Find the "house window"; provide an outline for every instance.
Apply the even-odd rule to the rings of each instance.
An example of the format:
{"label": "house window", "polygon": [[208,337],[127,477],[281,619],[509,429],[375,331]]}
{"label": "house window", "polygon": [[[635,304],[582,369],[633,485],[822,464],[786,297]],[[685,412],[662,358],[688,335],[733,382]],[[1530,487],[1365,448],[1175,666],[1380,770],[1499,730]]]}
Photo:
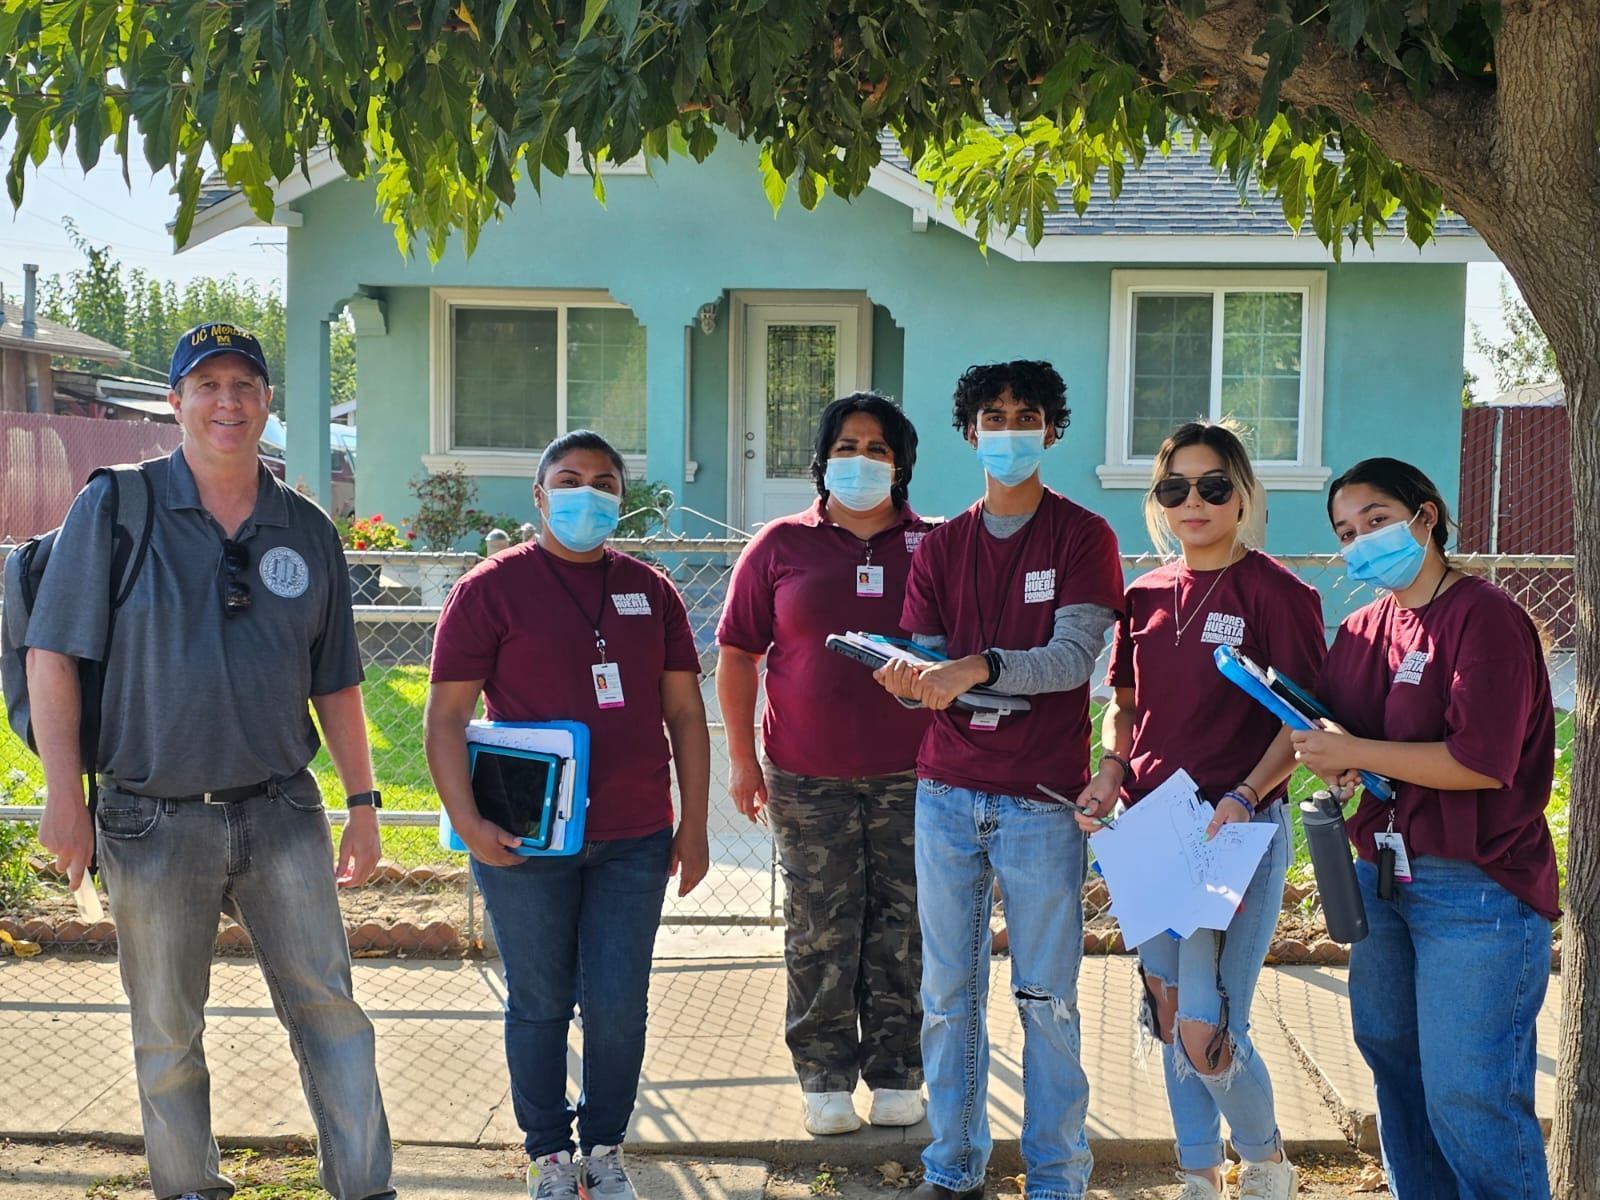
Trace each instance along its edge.
{"label": "house window", "polygon": [[1147,487],[1151,462],[1165,437],[1186,420],[1232,418],[1240,423],[1259,475],[1270,485],[1291,488],[1319,488],[1329,474],[1321,462],[1321,353],[1325,280],[1322,272],[1126,272],[1114,272],[1108,389],[1107,460],[1098,472],[1105,487]]}
{"label": "house window", "polygon": [[479,474],[531,474],[538,455],[553,438],[575,429],[592,428],[601,433],[639,468],[646,448],[646,334],[632,312],[601,294],[553,294],[439,289],[434,292],[434,377],[432,453],[426,461],[431,470],[458,463]]}

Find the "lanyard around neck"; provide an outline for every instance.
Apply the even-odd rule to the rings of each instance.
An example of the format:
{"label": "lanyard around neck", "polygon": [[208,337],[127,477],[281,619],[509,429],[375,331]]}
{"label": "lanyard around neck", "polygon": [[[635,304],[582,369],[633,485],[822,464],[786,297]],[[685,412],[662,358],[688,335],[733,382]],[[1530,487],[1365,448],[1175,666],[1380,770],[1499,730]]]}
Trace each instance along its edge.
{"label": "lanyard around neck", "polygon": [[1000,596],[992,635],[987,634],[982,598],[983,591],[980,567],[981,554],[979,546],[984,535],[995,537],[983,525],[983,509],[979,509],[977,539],[972,557],[974,603],[977,611],[981,649],[995,648],[1003,622],[1005,606],[1025,556],[1033,530],[1039,519],[1039,512],[1037,508],[1022,530],[1007,539],[994,538],[1001,547],[1013,539],[1018,543]]}
{"label": "lanyard around neck", "polygon": [[539,552],[548,570],[583,618],[588,622],[593,632],[596,647],[603,665],[606,661],[606,641],[602,635],[601,626],[608,589],[607,585],[611,556],[608,551],[602,558],[601,586],[597,608],[591,617],[553,564],[543,558],[548,553],[541,548]]}

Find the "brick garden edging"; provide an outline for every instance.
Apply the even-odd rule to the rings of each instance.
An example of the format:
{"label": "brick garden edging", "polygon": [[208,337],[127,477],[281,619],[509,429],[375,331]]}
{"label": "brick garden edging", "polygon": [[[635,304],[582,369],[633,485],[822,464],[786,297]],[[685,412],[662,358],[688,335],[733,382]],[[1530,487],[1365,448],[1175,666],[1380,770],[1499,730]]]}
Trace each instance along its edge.
{"label": "brick garden edging", "polygon": [[[386,862],[378,867],[370,882],[346,895],[374,900],[376,911],[353,917],[347,914],[346,933],[352,955],[363,958],[390,957],[450,958],[471,957],[484,953],[481,935],[469,946],[466,930],[447,919],[421,922],[382,916],[383,893],[397,900],[464,890],[469,872],[464,868],[402,867]],[[1287,883],[1277,931],[1265,961],[1270,965],[1347,965],[1349,948],[1326,937],[1314,884]],[[116,952],[116,926],[108,919],[89,925],[70,910],[71,915],[29,915],[0,917],[0,932],[47,949],[107,954]],[[1103,880],[1093,879],[1085,888],[1085,954],[1129,954],[1109,910],[1109,904]],[[230,918],[223,918],[215,944],[218,954],[239,955],[252,951],[247,932]],[[1560,970],[1560,942],[1552,947],[1552,970]],[[40,875],[54,875],[43,867]]]}

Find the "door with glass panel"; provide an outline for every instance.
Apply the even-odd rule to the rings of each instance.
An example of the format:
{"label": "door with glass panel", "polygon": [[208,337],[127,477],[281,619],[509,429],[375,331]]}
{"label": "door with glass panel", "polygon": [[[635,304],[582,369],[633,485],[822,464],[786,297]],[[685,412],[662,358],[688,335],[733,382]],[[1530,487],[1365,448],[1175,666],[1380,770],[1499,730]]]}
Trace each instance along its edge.
{"label": "door with glass panel", "polygon": [[863,304],[749,305],[745,310],[745,378],[742,432],[735,460],[742,476],[743,522],[747,529],[806,507],[817,495],[809,470],[818,421],[824,408],[835,398],[870,385],[870,305]]}

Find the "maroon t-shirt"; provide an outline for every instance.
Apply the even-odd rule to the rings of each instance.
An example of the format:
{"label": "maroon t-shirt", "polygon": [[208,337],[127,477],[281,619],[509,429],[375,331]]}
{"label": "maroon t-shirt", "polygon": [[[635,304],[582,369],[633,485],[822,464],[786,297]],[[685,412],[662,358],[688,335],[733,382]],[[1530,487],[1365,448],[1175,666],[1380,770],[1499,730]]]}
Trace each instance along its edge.
{"label": "maroon t-shirt", "polygon": [[[983,526],[981,501],[926,536],[912,564],[902,622],[911,634],[946,637],[948,656],[954,659],[991,649],[1031,650],[1050,643],[1057,608],[1090,603],[1119,613],[1123,603],[1123,580],[1115,535],[1104,519],[1047,488],[1033,518],[1010,538],[998,539]],[[1087,682],[1070,691],[1029,696],[1031,711],[1002,717],[995,729],[974,728],[973,715],[953,707],[935,715],[921,744],[917,764],[919,776],[966,788],[1048,801],[1036,788],[1041,783],[1073,798],[1087,781],[1089,764],[1089,687]]]}
{"label": "maroon t-shirt", "polygon": [[[912,555],[930,526],[905,506],[897,523],[865,542],[828,518],[821,498],[811,509],[767,523],[744,550],[735,568],[717,632],[718,643],[766,657],[766,705],[762,723],[763,746],[770,760],[784,772],[845,779],[911,771],[929,719],[925,710],[904,708],[877,684],[865,667],[825,648],[826,636],[853,630],[905,637],[899,622]],[[862,595],[857,576],[865,566],[882,567],[881,595]],[[866,591],[880,590],[870,576]]]}
{"label": "maroon t-shirt", "polygon": [[[1550,797],[1555,750],[1553,701],[1543,651],[1531,618],[1505,593],[1487,581],[1470,576],[1457,581],[1428,605],[1408,611],[1387,595],[1352,614],[1340,627],[1318,683],[1319,696],[1341,724],[1359,737],[1396,742],[1444,742],[1457,763],[1500,781],[1502,788],[1477,791],[1441,791],[1396,780],[1395,826],[1411,856],[1439,856],[1473,863],[1528,905],[1552,920],[1559,915],[1558,872],[1552,839],[1544,814]],[[1359,854],[1370,861],[1376,854],[1374,835],[1388,827],[1389,806],[1365,794],[1348,828]]]}
{"label": "maroon t-shirt", "polygon": [[[1213,657],[1218,645],[1229,645],[1264,668],[1271,667],[1303,687],[1314,687],[1327,649],[1319,593],[1268,556],[1253,550],[1223,571],[1192,571],[1180,560],[1160,566],[1134,581],[1127,591],[1124,614],[1116,628],[1107,685],[1135,690],[1136,716],[1131,756],[1137,782],[1125,788],[1129,802],[1137,802],[1180,768],[1186,770],[1212,803],[1249,774],[1283,727],[1277,718],[1220,674]],[[1284,794],[1285,785],[1260,799],[1265,803]]]}
{"label": "maroon t-shirt", "polygon": [[[577,720],[587,725],[592,735],[586,839],[609,840],[646,836],[672,825],[670,749],[664,730],[660,686],[664,671],[699,672],[699,659],[681,596],[666,575],[630,556],[608,550],[600,563],[569,563],[528,542],[481,563],[454,585],[438,621],[431,667],[433,681],[483,680],[487,716],[494,721]],[[597,610],[608,662],[618,665],[624,704],[602,709],[597,702],[592,666],[600,661],[593,633]]]}

